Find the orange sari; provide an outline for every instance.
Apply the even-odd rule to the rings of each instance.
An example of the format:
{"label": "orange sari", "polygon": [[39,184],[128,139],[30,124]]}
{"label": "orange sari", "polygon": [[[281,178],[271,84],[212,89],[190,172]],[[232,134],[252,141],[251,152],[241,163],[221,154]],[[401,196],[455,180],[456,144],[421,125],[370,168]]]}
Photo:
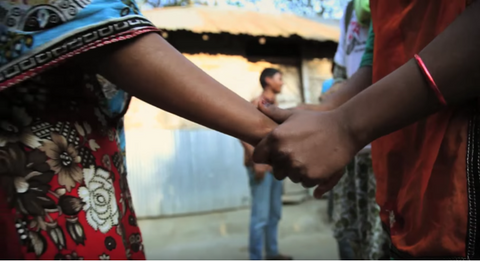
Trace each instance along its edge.
{"label": "orange sari", "polygon": [[[480,144],[480,119],[478,114],[476,101],[459,106],[451,106],[440,112],[398,131],[381,138],[372,143],[372,152],[373,166],[377,181],[377,201],[381,208],[381,217],[384,224],[389,226],[393,247],[391,256],[402,258],[480,258],[480,244],[480,219],[476,204],[480,204],[479,156]],[[373,81],[376,82],[405,63],[421,50],[450,24],[468,6],[467,0],[401,0],[392,1],[370,0],[373,26],[375,35],[373,69]]]}

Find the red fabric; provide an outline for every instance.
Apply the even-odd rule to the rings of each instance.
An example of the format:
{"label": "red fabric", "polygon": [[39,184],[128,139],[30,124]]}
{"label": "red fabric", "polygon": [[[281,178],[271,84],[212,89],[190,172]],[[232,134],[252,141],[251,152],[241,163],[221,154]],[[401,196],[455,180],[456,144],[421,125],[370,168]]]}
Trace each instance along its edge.
{"label": "red fabric", "polygon": [[19,241],[12,241],[12,239],[17,240],[18,238],[15,225],[15,216],[11,208],[8,207],[7,200],[4,193],[0,190],[0,253],[0,259],[5,260],[17,260],[25,258],[22,251],[22,247]]}
{"label": "red fabric", "polygon": [[[377,200],[381,208],[381,218],[386,225],[390,225],[392,242],[396,248],[413,256],[465,256],[465,245],[467,226],[466,152],[468,113],[464,107],[448,107],[443,111],[377,140],[372,143],[372,158],[374,170],[377,180]],[[421,50],[450,24],[465,9],[466,1],[462,0],[396,0],[392,1],[370,0],[375,37],[374,47],[373,80],[376,82],[405,63]]]}
{"label": "red fabric", "polygon": [[[37,77],[34,81],[26,81],[6,91],[0,93],[0,103],[8,103],[8,109],[16,102],[4,98],[18,96],[20,90],[28,90],[32,92],[39,87],[49,87],[47,98],[42,105],[43,109],[35,109],[41,102],[23,103],[24,113],[14,115],[14,119],[20,116],[24,119],[38,119],[24,128],[35,131],[28,134],[29,140],[19,140],[11,139],[4,146],[0,146],[0,184],[2,189],[9,197],[10,207],[6,206],[5,198],[0,198],[2,230],[7,232],[0,234],[1,246],[7,248],[4,256],[21,258],[18,247],[21,243],[21,252],[27,260],[42,259],[114,259],[145,259],[141,235],[137,223],[128,186],[122,153],[116,141],[116,127],[113,120],[99,111],[101,98],[100,87],[95,76],[86,74],[78,67],[66,65]],[[63,101],[73,101],[75,97],[80,97],[78,107],[72,109]],[[35,139],[43,139],[39,145],[30,147]],[[71,92],[61,93],[65,86],[69,87]],[[76,110],[83,113],[77,115]],[[3,121],[11,121],[8,117]]]}
{"label": "red fabric", "polygon": [[[110,112],[103,88],[94,73],[86,72],[75,64],[64,63],[60,66],[17,84],[0,92],[0,117],[2,121],[0,128],[0,258],[29,259],[88,259],[93,260],[104,259],[121,260],[128,259],[145,260],[141,234],[137,222],[128,185],[122,152],[116,140],[119,115]],[[156,31],[153,27],[123,35],[117,39],[109,39],[97,46],[125,40],[140,34]]]}

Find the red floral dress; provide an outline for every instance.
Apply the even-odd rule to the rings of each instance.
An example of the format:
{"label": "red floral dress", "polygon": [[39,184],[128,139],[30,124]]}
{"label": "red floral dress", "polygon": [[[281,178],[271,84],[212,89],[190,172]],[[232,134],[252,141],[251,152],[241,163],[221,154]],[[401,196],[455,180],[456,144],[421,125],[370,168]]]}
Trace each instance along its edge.
{"label": "red floral dress", "polygon": [[15,219],[15,227],[18,235],[7,241],[20,241],[25,259],[144,259],[142,240],[132,205],[132,201],[127,182],[123,156],[117,142],[117,122],[121,115],[114,116],[109,113],[105,96],[96,74],[83,72],[74,65],[63,65],[31,79],[0,93],[0,179],[3,192],[12,208],[11,212]]}
{"label": "red floral dress", "polygon": [[104,90],[96,72],[88,72],[76,65],[70,58],[93,49],[158,30],[149,21],[142,17],[135,2],[131,0],[100,0],[50,1],[24,0],[20,1],[0,1],[0,259],[144,259],[142,240],[136,219],[126,177],[123,153],[119,146],[117,129],[126,109],[115,113],[110,108],[108,90]]}

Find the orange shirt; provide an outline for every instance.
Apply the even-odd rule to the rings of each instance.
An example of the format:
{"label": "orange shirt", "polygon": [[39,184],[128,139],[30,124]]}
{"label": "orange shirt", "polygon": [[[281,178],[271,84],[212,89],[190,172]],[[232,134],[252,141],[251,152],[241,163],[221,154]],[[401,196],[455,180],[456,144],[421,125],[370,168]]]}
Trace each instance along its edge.
{"label": "orange shirt", "polygon": [[[479,255],[475,250],[480,244],[478,237],[480,233],[475,230],[480,219],[477,214],[476,201],[480,194],[479,173],[477,163],[480,144],[480,130],[475,117],[476,100],[456,107],[451,106],[440,112],[398,131],[372,142],[372,155],[373,165],[377,180],[377,200],[381,208],[381,220],[389,226],[394,247],[400,251],[416,257],[464,257],[473,258]],[[373,80],[376,82],[405,63],[421,50],[450,24],[466,7],[468,0],[371,0],[372,23],[375,36],[373,62]]]}

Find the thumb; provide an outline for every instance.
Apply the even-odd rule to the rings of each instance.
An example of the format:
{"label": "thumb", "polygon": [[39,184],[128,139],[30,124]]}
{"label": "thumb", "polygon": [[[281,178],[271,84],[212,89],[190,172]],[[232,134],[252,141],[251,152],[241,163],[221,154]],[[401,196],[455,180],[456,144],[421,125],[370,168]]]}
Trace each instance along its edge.
{"label": "thumb", "polygon": [[266,136],[268,137],[263,138],[259,144],[255,147],[252,158],[255,163],[268,164],[270,164],[269,161],[270,150],[269,145],[269,135]]}
{"label": "thumb", "polygon": [[332,189],[339,181],[342,177],[345,171],[345,169],[340,169],[340,170],[334,173],[333,177],[330,178],[325,184],[321,184],[317,186],[317,187],[314,191],[314,196],[316,199],[320,199],[322,196],[324,194]]}
{"label": "thumb", "polygon": [[263,103],[259,103],[258,108],[261,112],[279,124],[283,123],[285,121],[293,114],[293,110],[288,110],[282,109],[276,106],[271,104],[267,104],[262,102]]}

